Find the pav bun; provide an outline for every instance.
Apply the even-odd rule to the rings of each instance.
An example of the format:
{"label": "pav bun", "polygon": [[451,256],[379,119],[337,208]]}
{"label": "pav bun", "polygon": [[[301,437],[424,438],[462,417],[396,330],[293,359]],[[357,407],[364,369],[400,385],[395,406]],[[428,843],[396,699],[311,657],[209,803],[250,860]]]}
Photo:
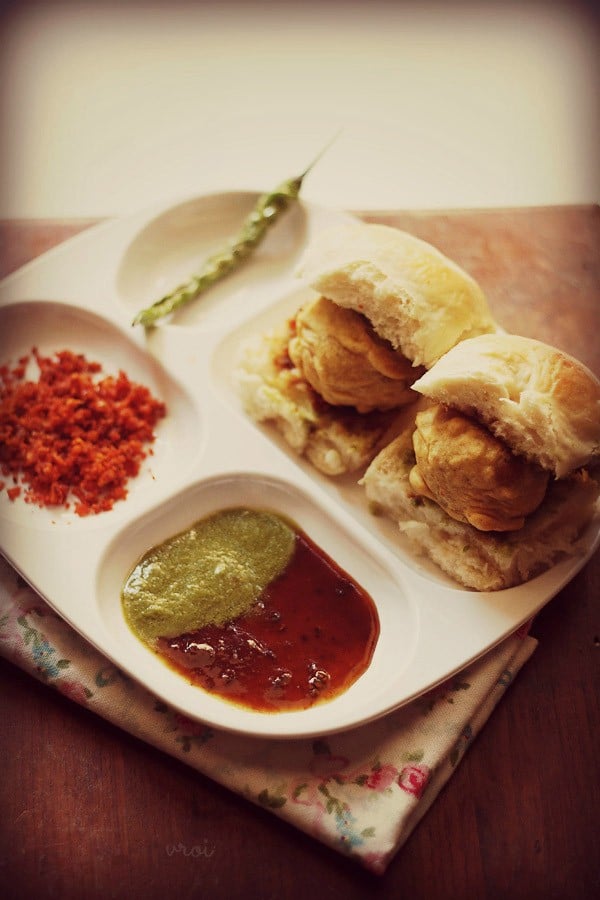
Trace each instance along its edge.
{"label": "pav bun", "polygon": [[583,364],[555,348],[534,339],[502,333],[496,333],[469,339],[451,349],[436,365],[413,384],[413,389],[429,398],[474,416],[515,452],[561,478],[573,470],[600,460],[600,382]]}
{"label": "pav bun", "polygon": [[[577,554],[584,530],[597,512],[600,489],[600,383],[586,367],[559,350],[531,339],[501,333],[471,338],[452,349],[412,386],[430,406],[373,459],[361,481],[372,509],[393,519],[403,534],[452,578],[466,587],[482,591],[495,591],[525,582],[565,556]],[[482,529],[454,514],[437,494],[419,490],[419,430],[434,423],[444,410],[443,423],[457,411],[457,428],[463,438],[472,431],[479,446],[485,433],[486,450],[508,448],[514,459],[547,474],[547,487],[540,500],[515,530]],[[493,474],[480,467],[461,479],[455,476],[465,457],[449,438],[441,447],[441,460],[446,472],[436,472],[448,492],[454,483],[481,491],[480,502],[493,504],[527,488],[523,478],[506,487],[498,481],[498,496],[493,496]]]}
{"label": "pav bun", "polygon": [[308,286],[340,306],[352,309],[366,317],[378,335],[389,342],[416,366],[430,367],[458,342],[480,334],[494,332],[497,328],[482,290],[474,279],[432,245],[401,230],[383,225],[356,222],[333,227],[322,232],[307,250],[299,265],[299,275]]}

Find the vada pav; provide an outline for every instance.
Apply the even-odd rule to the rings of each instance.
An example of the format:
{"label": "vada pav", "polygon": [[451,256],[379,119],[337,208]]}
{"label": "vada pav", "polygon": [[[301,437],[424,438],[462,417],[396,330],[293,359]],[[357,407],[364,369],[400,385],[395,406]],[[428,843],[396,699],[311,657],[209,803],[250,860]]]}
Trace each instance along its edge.
{"label": "vada pav", "polygon": [[235,378],[245,409],[255,421],[273,425],[295,452],[307,458],[317,469],[328,475],[338,475],[364,468],[376,454],[389,431],[395,413],[419,399],[411,386],[433,363],[460,340],[498,330],[483,293],[474,279],[430,244],[400,230],[386,226],[356,222],[328,229],[315,237],[299,267],[299,276],[315,296],[308,299],[292,318],[270,333],[258,335],[246,344]]}
{"label": "vada pav", "polygon": [[361,481],[373,511],[389,515],[413,544],[462,585],[482,591],[503,589],[526,581],[566,555],[577,554],[582,533],[598,509],[600,486],[600,383],[585,366],[554,347],[529,338],[498,333],[471,338],[454,347],[413,384],[413,390],[424,396],[429,405],[417,413],[412,424],[374,458]]}

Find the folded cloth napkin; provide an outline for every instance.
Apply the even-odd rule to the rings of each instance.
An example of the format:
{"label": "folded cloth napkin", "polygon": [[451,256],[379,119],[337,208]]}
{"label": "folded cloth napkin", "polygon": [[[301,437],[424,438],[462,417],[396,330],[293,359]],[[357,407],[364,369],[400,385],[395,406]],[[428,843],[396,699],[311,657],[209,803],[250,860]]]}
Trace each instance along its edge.
{"label": "folded cloth napkin", "polygon": [[232,790],[269,810],[332,848],[353,858],[374,873],[382,874],[451,775],[516,674],[538,645],[524,628],[456,676],[402,708],[369,725],[322,738],[287,741],[251,738],[218,731],[185,717],[165,705],[109,662],[58,616],[0,558],[0,653],[18,666],[104,718],[180,760]]}

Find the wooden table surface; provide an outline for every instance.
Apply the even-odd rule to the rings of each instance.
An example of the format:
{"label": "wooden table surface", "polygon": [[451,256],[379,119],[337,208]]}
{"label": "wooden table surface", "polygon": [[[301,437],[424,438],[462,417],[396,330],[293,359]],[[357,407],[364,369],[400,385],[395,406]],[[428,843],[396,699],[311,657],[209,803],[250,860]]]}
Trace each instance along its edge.
{"label": "wooden table surface", "polygon": [[[374,876],[271,815],[108,723],[2,660],[0,702],[0,894],[16,900],[55,898],[62,900],[185,898],[332,898],[393,897],[423,900],[586,900],[600,895],[599,831],[600,819],[600,554],[596,554],[584,569],[538,616],[531,631],[540,643],[433,806],[383,876]],[[506,329],[550,342],[574,354],[600,375],[600,208],[582,206],[505,210],[364,214],[367,219],[396,225],[429,240],[470,271],[486,291],[495,316]],[[0,221],[2,276],[92,223],[92,221]],[[168,855],[167,848],[178,844],[211,848],[205,856]]]}

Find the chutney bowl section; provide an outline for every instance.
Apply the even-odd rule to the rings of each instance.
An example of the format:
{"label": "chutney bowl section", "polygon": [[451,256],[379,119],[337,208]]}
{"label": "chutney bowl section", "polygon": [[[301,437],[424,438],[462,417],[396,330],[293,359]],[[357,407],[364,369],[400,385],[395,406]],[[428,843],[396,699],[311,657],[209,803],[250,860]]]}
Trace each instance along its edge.
{"label": "chutney bowl section", "polygon": [[[104,642],[111,645],[111,654],[122,668],[162,699],[185,714],[219,728],[256,735],[276,737],[298,737],[347,729],[382,714],[391,704],[389,694],[401,689],[401,676],[415,652],[419,630],[417,609],[399,577],[376,548],[333,508],[325,507],[310,493],[285,480],[258,473],[240,471],[196,482],[120,529],[109,544],[98,565],[95,589],[98,617],[103,623]],[[279,515],[305,534],[373,599],[380,631],[368,666],[352,685],[335,697],[304,710],[261,713],[214,697],[167,666],[152,649],[141,642],[129,627],[123,611],[122,592],[127,577],[145,553],[199,521],[221,511],[238,508],[257,510]]]}

